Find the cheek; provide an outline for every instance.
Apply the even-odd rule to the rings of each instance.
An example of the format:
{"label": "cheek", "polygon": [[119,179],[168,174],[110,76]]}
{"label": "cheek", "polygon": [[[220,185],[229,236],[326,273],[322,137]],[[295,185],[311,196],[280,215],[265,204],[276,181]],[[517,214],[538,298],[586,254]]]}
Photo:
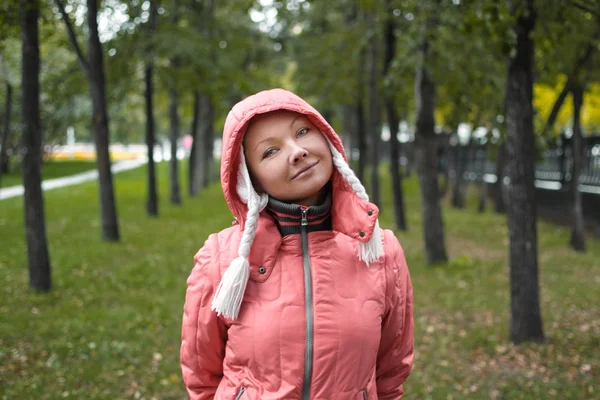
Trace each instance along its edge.
{"label": "cheek", "polygon": [[262,164],[258,169],[255,174],[256,178],[256,183],[260,186],[262,190],[269,192],[273,189],[281,186],[285,179],[286,173],[284,166],[276,162],[268,162]]}

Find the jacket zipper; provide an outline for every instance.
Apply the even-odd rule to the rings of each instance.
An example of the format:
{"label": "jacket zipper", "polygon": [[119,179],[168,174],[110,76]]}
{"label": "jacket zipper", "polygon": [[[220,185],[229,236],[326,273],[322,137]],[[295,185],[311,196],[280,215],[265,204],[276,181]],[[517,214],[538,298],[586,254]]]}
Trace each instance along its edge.
{"label": "jacket zipper", "polygon": [[304,370],[304,376],[302,394],[302,400],[309,400],[312,369],[313,347],[313,311],[312,288],[312,283],[310,267],[310,260],[308,250],[307,227],[308,223],[307,216],[309,208],[302,209],[301,232],[303,261],[305,292],[306,331],[305,367]]}
{"label": "jacket zipper", "polygon": [[235,399],[236,400],[242,399],[241,398],[245,390],[245,387],[242,386],[239,391]]}
{"label": "jacket zipper", "polygon": [[367,389],[365,389],[367,388],[363,389],[363,398],[364,400],[368,400],[368,398]]}

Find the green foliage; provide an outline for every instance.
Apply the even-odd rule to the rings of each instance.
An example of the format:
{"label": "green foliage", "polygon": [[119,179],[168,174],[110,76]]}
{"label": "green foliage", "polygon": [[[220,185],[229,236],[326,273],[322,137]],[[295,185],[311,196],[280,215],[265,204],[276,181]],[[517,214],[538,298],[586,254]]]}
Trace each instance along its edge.
{"label": "green foliage", "polygon": [[[414,71],[418,62],[419,36],[428,20],[427,36],[431,61],[427,65],[437,85],[436,123],[448,130],[454,130],[460,121],[467,121],[492,127],[498,125],[497,116],[503,114],[504,103],[505,57],[514,53],[514,35],[506,2],[441,0],[340,0],[332,2],[312,0],[286,0],[268,1],[234,0],[226,2],[211,0],[162,0],[160,4],[156,33],[150,38],[147,34],[148,11],[144,1],[109,0],[101,2],[100,20],[111,19],[112,35],[105,36],[103,45],[112,140],[122,142],[142,141],[144,129],[143,68],[150,47],[155,68],[155,113],[159,137],[166,137],[168,130],[168,87],[174,84],[180,92],[182,127],[187,130],[192,118],[192,96],[195,89],[211,96],[217,108],[217,129],[221,128],[225,115],[235,101],[262,89],[283,86],[298,92],[335,121],[340,105],[354,103],[357,96],[363,96],[365,47],[373,36],[384,53],[380,27],[390,19],[394,22],[397,42],[395,58],[387,75],[381,79],[380,85],[394,94],[399,113],[405,119],[414,119]],[[46,142],[64,142],[66,127],[74,126],[79,140],[91,140],[89,115],[91,111],[87,81],[71,48],[54,0],[42,0],[40,25],[42,60],[42,120]],[[574,6],[572,2],[536,2],[537,23],[534,33],[537,83],[553,88],[568,74],[587,43],[598,41],[600,31],[595,15]],[[20,49],[18,9],[5,2],[0,5],[0,49],[16,94],[20,91]],[[85,1],[72,0],[67,2],[79,44],[86,53]],[[589,82],[598,81],[600,55],[596,54],[588,73]],[[377,30],[368,30],[364,14],[373,11],[381,25]],[[18,132],[19,96],[15,96],[13,131]],[[540,128],[546,118],[548,107],[536,113],[536,126]],[[589,126],[598,126],[598,121],[591,120]],[[122,25],[115,22],[125,15]],[[6,96],[0,90],[0,102]]]}

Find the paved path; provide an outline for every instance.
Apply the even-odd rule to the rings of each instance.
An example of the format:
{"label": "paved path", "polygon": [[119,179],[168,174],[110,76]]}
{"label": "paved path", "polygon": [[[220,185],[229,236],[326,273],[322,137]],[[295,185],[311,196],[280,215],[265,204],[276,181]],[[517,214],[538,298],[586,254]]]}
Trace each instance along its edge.
{"label": "paved path", "polygon": [[[45,191],[78,184],[98,179],[98,174],[97,170],[91,170],[86,172],[64,177],[42,181],[42,189]],[[113,174],[123,171],[134,169],[139,167],[147,162],[146,160],[125,160],[113,164],[111,168]],[[0,200],[24,195],[24,187],[20,185],[0,189]]]}

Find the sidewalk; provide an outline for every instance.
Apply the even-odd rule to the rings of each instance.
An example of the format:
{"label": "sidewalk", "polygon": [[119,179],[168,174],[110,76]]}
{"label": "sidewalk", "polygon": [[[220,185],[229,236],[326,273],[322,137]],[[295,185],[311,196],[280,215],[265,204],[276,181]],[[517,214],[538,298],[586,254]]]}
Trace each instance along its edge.
{"label": "sidewalk", "polygon": [[[97,170],[91,170],[86,172],[64,177],[42,181],[42,189],[45,191],[68,186],[80,184],[84,182],[90,181],[98,179],[98,174]],[[120,172],[137,168],[146,163],[146,160],[125,160],[113,164],[111,168],[113,174]],[[0,189],[0,200],[1,200],[24,195],[24,187],[20,185]]]}

